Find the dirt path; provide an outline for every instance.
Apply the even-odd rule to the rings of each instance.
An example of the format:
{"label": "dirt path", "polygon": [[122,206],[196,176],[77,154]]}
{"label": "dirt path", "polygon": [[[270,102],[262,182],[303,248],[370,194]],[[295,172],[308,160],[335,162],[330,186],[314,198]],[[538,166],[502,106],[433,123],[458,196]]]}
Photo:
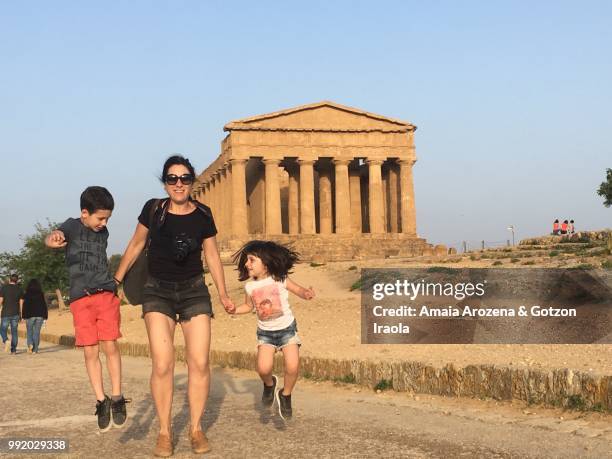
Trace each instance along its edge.
{"label": "dirt path", "polygon": [[[530,408],[515,404],[424,396],[417,397],[385,392],[379,394],[353,386],[300,381],[294,394],[295,418],[289,423],[284,423],[274,411],[264,409],[259,402],[261,383],[253,372],[217,369],[213,373],[212,391],[203,424],[214,450],[207,457],[330,457],[394,457],[427,458],[470,457],[480,458],[543,457],[611,457],[612,427],[608,416],[593,413],[586,415],[550,409]],[[134,399],[129,406],[130,418],[123,430],[114,429],[102,435],[97,432],[91,393],[87,380],[81,351],[44,343],[39,354],[0,355],[4,391],[0,394],[0,445],[6,445],[7,438],[66,438],[71,446],[68,454],[51,454],[49,457],[84,458],[110,457],[125,458],[148,458],[156,437],[157,422],[148,388],[150,361],[145,358],[123,357],[124,393]],[[187,438],[188,408],[186,398],[186,368],[179,363],[176,370],[173,421],[176,439],[176,458],[193,457]],[[41,457],[36,454],[7,455],[5,449],[0,456],[20,458]],[[36,375],[35,381],[27,375]]]}

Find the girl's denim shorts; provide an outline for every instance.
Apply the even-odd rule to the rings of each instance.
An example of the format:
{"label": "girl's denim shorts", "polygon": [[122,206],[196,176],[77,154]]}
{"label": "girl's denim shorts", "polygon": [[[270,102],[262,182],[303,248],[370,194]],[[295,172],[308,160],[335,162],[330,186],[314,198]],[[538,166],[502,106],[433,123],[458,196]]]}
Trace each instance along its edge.
{"label": "girl's denim shorts", "polygon": [[301,346],[301,341],[297,333],[297,324],[295,320],[287,327],[279,330],[263,330],[258,327],[257,330],[257,335],[258,345],[269,345],[274,346],[276,350],[280,350],[287,345],[294,344]]}

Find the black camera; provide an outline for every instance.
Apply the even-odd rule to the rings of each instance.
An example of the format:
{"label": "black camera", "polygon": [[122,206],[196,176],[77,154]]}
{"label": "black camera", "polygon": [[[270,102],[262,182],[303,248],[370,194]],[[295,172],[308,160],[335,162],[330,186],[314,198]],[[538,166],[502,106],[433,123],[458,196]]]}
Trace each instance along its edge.
{"label": "black camera", "polygon": [[179,262],[184,261],[191,252],[197,248],[197,244],[195,240],[184,233],[180,233],[179,235],[175,236],[174,240],[173,249],[173,255],[175,260]]}

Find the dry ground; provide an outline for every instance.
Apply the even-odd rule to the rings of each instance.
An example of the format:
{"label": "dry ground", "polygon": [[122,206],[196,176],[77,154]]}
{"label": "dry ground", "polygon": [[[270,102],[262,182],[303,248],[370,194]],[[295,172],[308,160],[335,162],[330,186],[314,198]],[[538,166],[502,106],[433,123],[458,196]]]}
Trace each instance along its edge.
{"label": "dry ground", "polygon": [[[547,267],[586,263],[602,264],[598,260],[564,254],[552,257],[540,256],[524,256],[527,252],[517,249],[508,254],[499,250],[479,259],[483,254],[437,258],[433,257],[409,260],[395,259],[337,262],[314,267],[307,263],[298,265],[291,278],[304,286],[314,286],[317,297],[311,301],[302,300],[294,296],[290,299],[303,343],[301,355],[341,359],[402,360],[419,361],[439,366],[451,363],[461,367],[470,364],[495,364],[516,367],[529,367],[545,369],[566,368],[602,374],[612,374],[612,344],[566,345],[361,345],[361,316],[359,291],[350,291],[350,287],[359,279],[359,269],[366,267],[422,267],[434,264],[452,267],[489,267],[499,261],[495,266],[520,268],[528,259],[530,267]],[[226,350],[255,350],[256,319],[254,315],[228,316],[216,299],[216,292],[208,274],[206,280],[212,292],[216,316],[213,322],[213,349]],[[122,340],[146,343],[147,337],[139,306],[123,305],[122,310]],[[59,334],[72,334],[72,318],[70,313],[51,310],[45,332]],[[225,274],[230,294],[236,303],[243,300],[244,284],[237,281],[236,272],[232,266],[225,266]],[[178,327],[175,342],[182,344],[183,340]]]}

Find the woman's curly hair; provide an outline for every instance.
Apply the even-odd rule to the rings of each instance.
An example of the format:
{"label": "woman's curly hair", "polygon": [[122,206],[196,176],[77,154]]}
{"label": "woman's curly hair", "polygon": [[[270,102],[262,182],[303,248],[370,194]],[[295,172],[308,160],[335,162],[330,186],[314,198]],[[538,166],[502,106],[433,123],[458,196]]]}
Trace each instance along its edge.
{"label": "woman's curly hair", "polygon": [[232,261],[237,264],[237,269],[239,272],[239,280],[243,281],[249,278],[248,272],[245,265],[247,260],[247,255],[254,255],[261,259],[269,274],[277,281],[284,281],[294,264],[299,263],[299,254],[290,248],[271,241],[254,240],[247,243],[232,256]]}

